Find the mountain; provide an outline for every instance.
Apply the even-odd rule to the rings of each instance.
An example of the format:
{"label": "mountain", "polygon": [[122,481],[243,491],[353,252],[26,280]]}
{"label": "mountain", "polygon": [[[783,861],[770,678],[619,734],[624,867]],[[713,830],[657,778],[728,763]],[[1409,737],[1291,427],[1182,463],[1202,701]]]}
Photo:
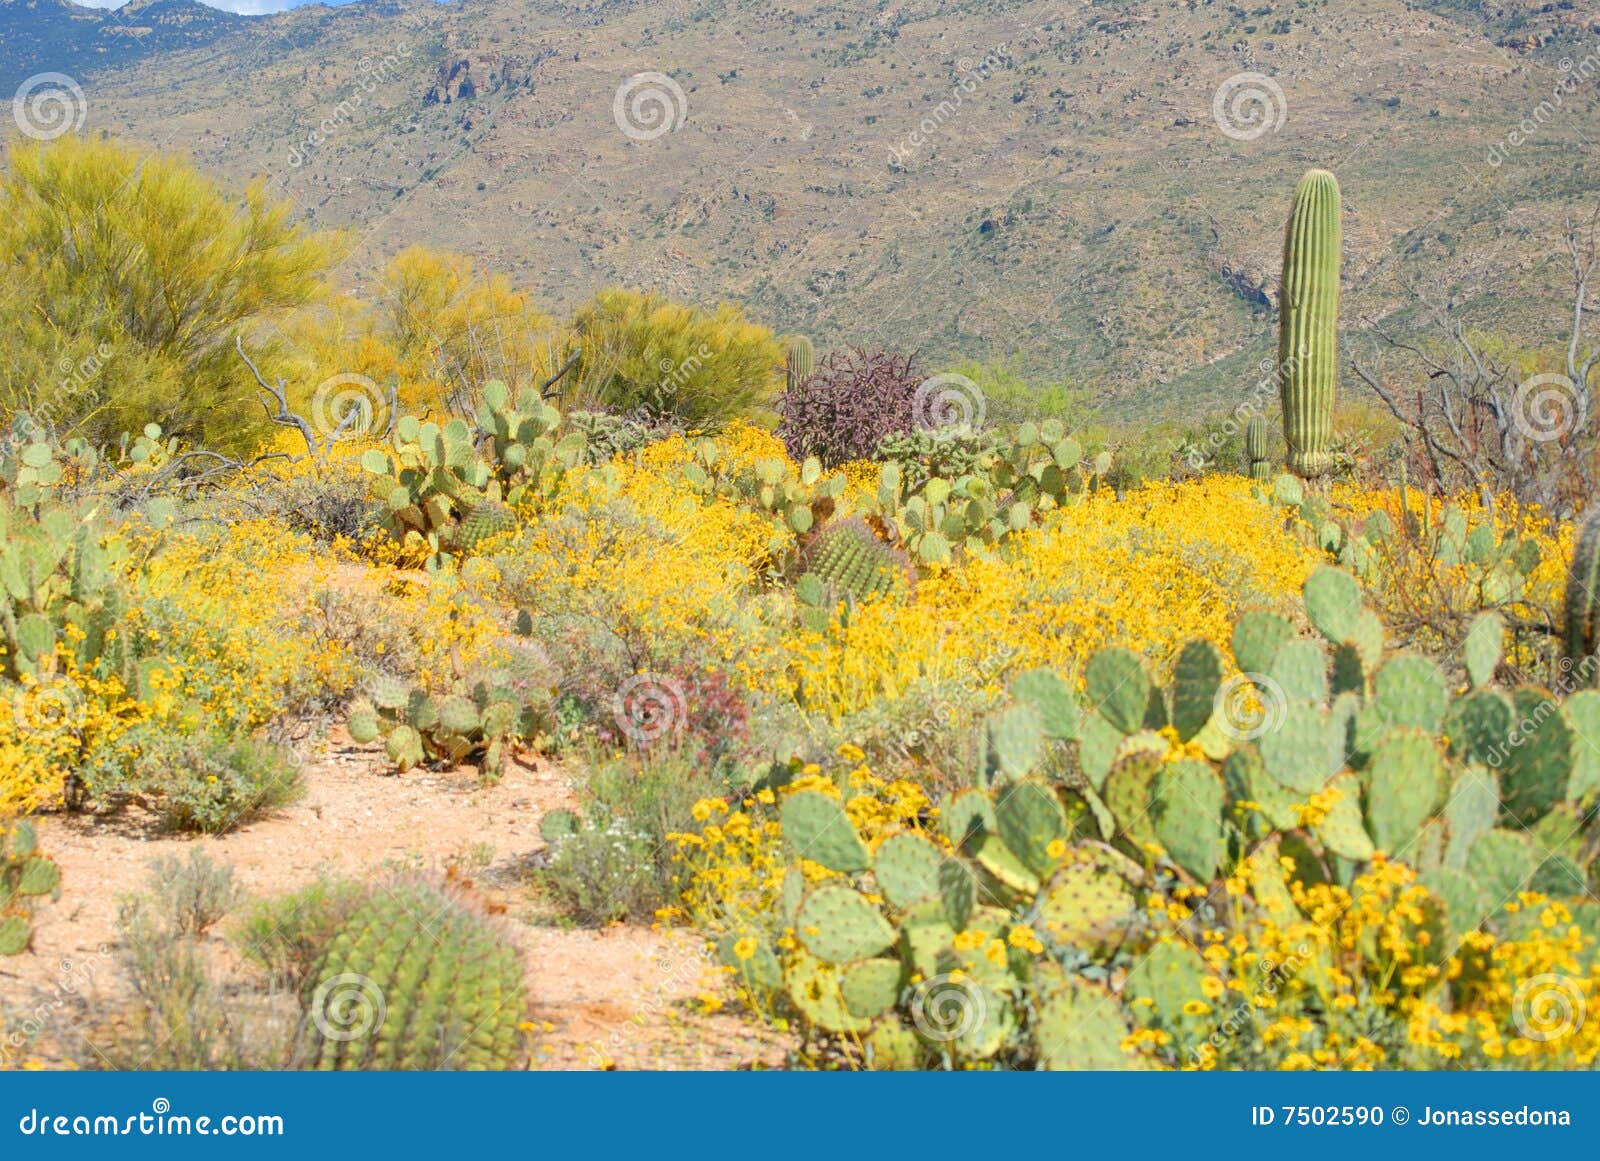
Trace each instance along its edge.
{"label": "mountain", "polygon": [[114,11],[80,7],[65,0],[0,0],[0,92],[11,93],[31,75],[55,71],[75,78],[200,46],[239,28],[245,19],[190,0],[134,0]]}
{"label": "mountain", "polygon": [[[1309,166],[1333,168],[1344,186],[1346,351],[1368,350],[1370,321],[1407,333],[1416,289],[1451,300],[1474,323],[1546,347],[1561,333],[1566,276],[1556,256],[1563,217],[1592,209],[1600,125],[1600,17],[1590,5],[1387,0],[1028,2],[989,0],[574,0],[374,0],[243,20],[180,0],[157,0],[123,18],[146,29],[130,52],[107,20],[48,0],[0,0],[0,25],[11,73],[58,66],[67,42],[106,46],[77,51],[90,128],[190,153],[202,166],[237,180],[264,174],[315,226],[350,226],[358,245],[343,274],[355,290],[394,251],[416,242],[465,251],[537,290],[550,310],[566,309],[608,281],[657,288],[694,301],[741,300],[763,321],[819,339],[920,349],[933,364],[960,357],[1011,358],[1026,373],[1089,383],[1110,415],[1189,417],[1248,391],[1272,347],[1281,228],[1295,180]],[[37,54],[11,39],[19,13],[39,13]]]}

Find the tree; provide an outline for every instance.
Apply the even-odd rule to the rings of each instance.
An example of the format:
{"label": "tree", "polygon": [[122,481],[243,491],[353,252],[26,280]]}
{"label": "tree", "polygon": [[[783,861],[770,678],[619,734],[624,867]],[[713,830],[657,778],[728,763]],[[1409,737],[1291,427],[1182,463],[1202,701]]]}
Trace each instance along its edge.
{"label": "tree", "polygon": [[659,296],[615,287],[604,289],[575,313],[571,341],[582,353],[578,374],[565,394],[576,405],[626,412],[638,410],[675,417],[694,427],[712,427],[735,418],[770,419],[770,406],[784,379],[786,347],[770,329],[747,320],[738,306],[726,303],[709,313]]}
{"label": "tree", "polygon": [[1566,221],[1563,242],[1572,291],[1564,346],[1555,369],[1539,370],[1537,362],[1503,350],[1468,331],[1454,315],[1449,302],[1412,290],[1416,301],[1439,338],[1437,342],[1409,342],[1374,324],[1373,331],[1388,350],[1402,353],[1427,375],[1413,394],[1388,382],[1357,360],[1353,370],[1406,429],[1431,477],[1423,482],[1446,493],[1464,486],[1477,491],[1492,510],[1496,495],[1509,495],[1563,517],[1592,502],[1600,476],[1600,446],[1594,438],[1594,372],[1600,364],[1600,348],[1589,345],[1587,319],[1597,309],[1590,296],[1600,265],[1600,208],[1584,223]]}
{"label": "tree", "polygon": [[[150,153],[111,141],[65,137],[47,144],[20,144],[11,150],[9,171],[0,182],[0,271],[4,271],[0,379],[0,411],[9,422],[24,414],[61,434],[77,434],[103,444],[154,421],[173,434],[226,452],[248,451],[270,427],[252,378],[234,354],[233,339],[313,300],[343,244],[336,235],[310,234],[290,222],[290,206],[272,202],[259,181],[235,198],[176,156]],[[282,353],[259,338],[255,345],[269,363]]]}

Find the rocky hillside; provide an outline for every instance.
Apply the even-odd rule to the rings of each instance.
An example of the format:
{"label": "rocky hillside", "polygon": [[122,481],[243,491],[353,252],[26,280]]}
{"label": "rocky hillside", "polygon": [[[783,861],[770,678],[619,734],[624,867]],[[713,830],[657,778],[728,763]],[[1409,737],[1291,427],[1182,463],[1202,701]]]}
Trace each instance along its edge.
{"label": "rocky hillside", "polygon": [[1025,371],[1095,384],[1109,414],[1136,416],[1217,406],[1238,392],[1270,348],[1283,217],[1295,178],[1313,164],[1336,170],[1345,189],[1347,347],[1360,350],[1365,319],[1407,327],[1412,287],[1455,300],[1468,318],[1535,344],[1560,334],[1563,275],[1554,257],[1563,216],[1591,208],[1600,115],[1600,20],[1591,5],[1323,0],[1241,6],[1208,0],[1099,2],[716,0],[706,3],[394,0],[245,20],[174,0],[98,15],[47,0],[0,0],[7,75],[58,67],[82,84],[88,126],[179,149],[231,178],[264,175],[315,224],[353,227],[352,287],[399,246],[419,239],[472,253],[534,287],[557,309],[612,281],[699,299],[740,298],[770,324],[840,342],[918,347],[932,359],[1014,357]]}

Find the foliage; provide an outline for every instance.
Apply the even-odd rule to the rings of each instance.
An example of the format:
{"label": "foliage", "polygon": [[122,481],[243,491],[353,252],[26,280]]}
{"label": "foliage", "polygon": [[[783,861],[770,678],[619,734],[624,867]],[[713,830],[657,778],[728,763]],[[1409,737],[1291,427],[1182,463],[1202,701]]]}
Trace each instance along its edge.
{"label": "foliage", "polygon": [[780,417],[777,432],[794,460],[817,457],[826,468],[871,457],[883,437],[912,431],[917,423],[913,405],[917,390],[925,378],[914,355],[852,348],[828,352],[812,375],[785,392],[778,405]]}
{"label": "foliage", "polygon": [[[1089,659],[1081,692],[1049,669],[1025,672],[1012,683],[1013,704],[989,719],[987,755],[970,788],[947,796],[934,814],[913,786],[880,782],[851,745],[835,775],[795,764],[787,782],[740,805],[704,804],[713,824],[678,839],[693,873],[684,906],[709,929],[731,974],[758,1008],[790,1012],[871,1067],[968,1067],[988,1062],[1061,1068],[1217,1066],[1239,1030],[1219,1027],[1215,1002],[1229,993],[1278,995],[1294,1036],[1249,1008],[1270,1066],[1438,1065],[1462,1058],[1465,1041],[1483,1057],[1540,1055],[1555,1068],[1590,1061],[1600,1042],[1575,1032],[1556,1044],[1529,1027],[1519,994],[1554,968],[1580,999],[1600,980],[1600,912],[1585,897],[1594,874],[1587,810],[1600,794],[1592,756],[1597,722],[1584,694],[1565,703],[1539,688],[1494,689],[1498,639],[1475,637],[1465,662],[1474,688],[1454,697],[1427,658],[1384,652],[1382,627],[1351,575],[1323,567],[1305,582],[1305,612],[1333,652],[1273,614],[1250,613],[1233,626],[1230,660],[1216,644],[1196,638],[1179,653],[1168,689],[1153,684],[1139,656],[1118,646]],[[1038,776],[1057,749],[1068,757],[1065,785]],[[1345,1015],[1370,1005],[1392,1035]],[[1105,985],[1126,969],[1119,993]]]}
{"label": "foliage", "polygon": [[150,884],[153,896],[167,911],[166,917],[172,930],[180,935],[202,936],[240,903],[243,893],[234,880],[232,867],[216,864],[202,848],[194,847],[186,860],[175,855],[159,857],[151,861]]}
{"label": "foliage", "polygon": [[36,901],[44,897],[59,898],[61,878],[59,867],[39,850],[36,833],[32,823],[24,819],[7,826],[0,824],[0,956],[21,954],[29,948],[33,935],[32,914]]}
{"label": "foliage", "polygon": [[[271,1004],[232,992],[213,963],[194,928],[193,878],[156,874],[148,891],[118,900],[118,956],[133,993],[125,1007],[120,1007],[101,1051],[112,1067],[134,1070],[220,1070],[281,1067],[287,1058],[291,1026]],[[203,918],[212,918],[211,904],[206,905]],[[215,869],[201,869],[206,877],[216,876]]]}
{"label": "foliage", "polygon": [[618,412],[644,411],[672,416],[692,428],[713,429],[739,418],[763,418],[777,392],[785,362],[785,347],[769,329],[748,320],[740,308],[726,302],[710,313],[657,296],[613,286],[602,290],[576,311],[572,321],[572,341],[582,353],[574,385],[564,388],[566,398],[583,408],[599,407]]}
{"label": "foliage", "polygon": [[192,733],[175,731],[167,724],[138,726],[88,758],[83,774],[88,791],[107,806],[135,798],[153,811],[165,828],[173,831],[212,834],[228,833],[300,799],[305,789],[301,770],[280,747],[253,737],[223,734],[204,728]]}
{"label": "foliage", "polygon": [[0,185],[0,268],[20,301],[15,327],[7,327],[5,369],[0,375],[0,418],[27,414],[40,429],[84,435],[94,445],[114,443],[121,433],[158,422],[166,432],[223,451],[248,451],[266,429],[256,391],[231,349],[234,335],[308,302],[343,245],[334,237],[309,234],[291,223],[290,206],[270,202],[264,181],[253,185],[237,200],[176,156],[147,153],[109,140],[67,136],[47,144],[18,143],[10,150],[8,174]]}

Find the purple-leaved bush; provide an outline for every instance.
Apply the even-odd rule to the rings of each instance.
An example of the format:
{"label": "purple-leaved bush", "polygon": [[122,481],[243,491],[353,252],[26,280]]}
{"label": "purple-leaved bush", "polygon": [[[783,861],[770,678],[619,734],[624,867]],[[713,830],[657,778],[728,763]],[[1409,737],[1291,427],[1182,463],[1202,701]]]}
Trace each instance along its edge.
{"label": "purple-leaved bush", "polygon": [[914,355],[853,348],[831,352],[819,362],[814,373],[779,399],[780,420],[777,433],[796,462],[814,454],[829,468],[848,461],[871,458],[883,436],[907,432],[914,427],[913,398],[924,378]]}

